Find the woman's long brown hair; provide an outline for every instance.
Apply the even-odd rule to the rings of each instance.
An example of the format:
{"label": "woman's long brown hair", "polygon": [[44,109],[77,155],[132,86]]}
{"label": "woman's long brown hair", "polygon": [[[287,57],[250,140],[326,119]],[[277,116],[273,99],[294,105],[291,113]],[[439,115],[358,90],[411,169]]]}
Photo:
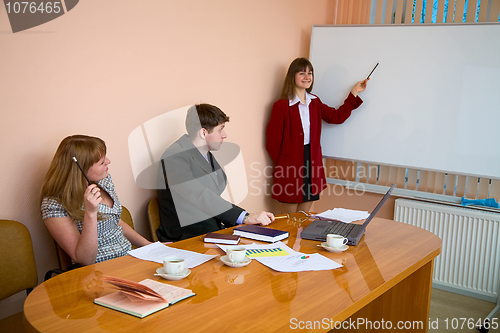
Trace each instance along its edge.
{"label": "woman's long brown hair", "polygon": [[89,184],[76,164],[73,159],[74,156],[78,161],[85,173],[87,173],[90,167],[101,159],[106,156],[106,146],[103,140],[99,138],[82,135],[74,135],[65,138],[60,144],[54,156],[43,182],[41,192],[41,199],[48,197],[52,198],[61,203],[73,219],[79,220],[83,220],[84,213],[83,204],[84,203],[83,196],[85,191]]}
{"label": "woman's long brown hair", "polygon": [[[295,74],[302,71],[307,71],[308,68],[313,74],[313,82],[314,84],[314,71],[313,67],[311,63],[308,59],[304,58],[296,58],[290,65],[287,72],[284,82],[283,88],[281,96],[282,99],[287,99],[292,100],[295,96]],[[313,84],[306,90],[309,94],[312,90]]]}

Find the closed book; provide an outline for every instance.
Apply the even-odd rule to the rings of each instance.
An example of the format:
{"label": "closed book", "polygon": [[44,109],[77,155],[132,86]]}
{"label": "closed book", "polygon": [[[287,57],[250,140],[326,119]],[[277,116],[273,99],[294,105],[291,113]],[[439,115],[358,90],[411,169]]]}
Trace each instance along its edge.
{"label": "closed book", "polygon": [[94,303],[106,307],[138,317],[143,318],[151,314],[168,307],[184,299],[196,295],[190,290],[163,283],[149,279],[146,279],[140,282],[135,282],[113,277],[105,276],[101,279],[109,283],[119,290],[101,297],[94,299]]}
{"label": "closed book", "polygon": [[207,233],[204,238],[204,242],[222,244],[232,245],[236,245],[240,242],[240,237],[236,235],[225,234],[215,233]]}
{"label": "closed book", "polygon": [[233,231],[233,235],[237,235],[243,237],[262,241],[269,242],[276,242],[285,239],[289,237],[289,233],[285,231],[278,230],[269,228],[252,225],[245,225],[247,226],[235,228]]}

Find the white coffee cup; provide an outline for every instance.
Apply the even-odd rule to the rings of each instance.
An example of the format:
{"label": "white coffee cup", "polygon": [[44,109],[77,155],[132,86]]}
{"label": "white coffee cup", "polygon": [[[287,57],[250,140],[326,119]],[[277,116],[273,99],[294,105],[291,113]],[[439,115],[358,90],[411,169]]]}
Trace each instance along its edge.
{"label": "white coffee cup", "polygon": [[246,257],[246,248],[242,246],[228,246],[227,249],[227,255],[229,259],[232,263],[238,263],[243,262]]}
{"label": "white coffee cup", "polygon": [[163,260],[165,272],[170,275],[179,275],[183,273],[184,271],[184,259],[179,257],[168,257]]}
{"label": "white coffee cup", "polygon": [[334,234],[328,234],[326,240],[327,240],[327,244],[329,247],[336,248],[340,248],[348,242],[348,239],[340,235]]}

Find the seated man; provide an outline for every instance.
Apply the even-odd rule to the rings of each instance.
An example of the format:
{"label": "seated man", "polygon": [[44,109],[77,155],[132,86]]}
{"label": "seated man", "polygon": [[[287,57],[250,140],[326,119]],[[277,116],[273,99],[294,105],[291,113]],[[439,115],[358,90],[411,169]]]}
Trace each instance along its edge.
{"label": "seated man", "polygon": [[274,216],[271,212],[248,213],[243,209],[223,199],[221,195],[226,186],[227,176],[211,152],[219,149],[226,136],[224,129],[225,123],[229,121],[229,117],[217,107],[207,104],[201,104],[192,107],[188,110],[186,118],[186,127],[188,134],[184,135],[169,147],[162,156],[159,172],[159,181],[165,182],[158,187],[158,200],[161,225],[156,232],[160,241],[176,241],[196,236],[241,224],[253,224],[268,225],[274,220]]}

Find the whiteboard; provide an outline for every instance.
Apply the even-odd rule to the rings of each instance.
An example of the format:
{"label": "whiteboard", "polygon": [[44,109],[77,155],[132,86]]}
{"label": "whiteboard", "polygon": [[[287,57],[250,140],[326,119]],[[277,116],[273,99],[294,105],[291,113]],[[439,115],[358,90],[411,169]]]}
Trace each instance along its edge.
{"label": "whiteboard", "polygon": [[365,79],[377,62],[381,63],[371,76],[367,89],[359,95],[364,102],[343,125],[334,125],[323,123],[322,140],[323,155],[327,157],[418,169],[493,178],[500,178],[500,23],[483,24],[376,25],[322,26],[313,26],[311,42],[310,59],[314,67],[314,79],[313,92],[325,103],[333,107],[340,107],[355,82]]}

